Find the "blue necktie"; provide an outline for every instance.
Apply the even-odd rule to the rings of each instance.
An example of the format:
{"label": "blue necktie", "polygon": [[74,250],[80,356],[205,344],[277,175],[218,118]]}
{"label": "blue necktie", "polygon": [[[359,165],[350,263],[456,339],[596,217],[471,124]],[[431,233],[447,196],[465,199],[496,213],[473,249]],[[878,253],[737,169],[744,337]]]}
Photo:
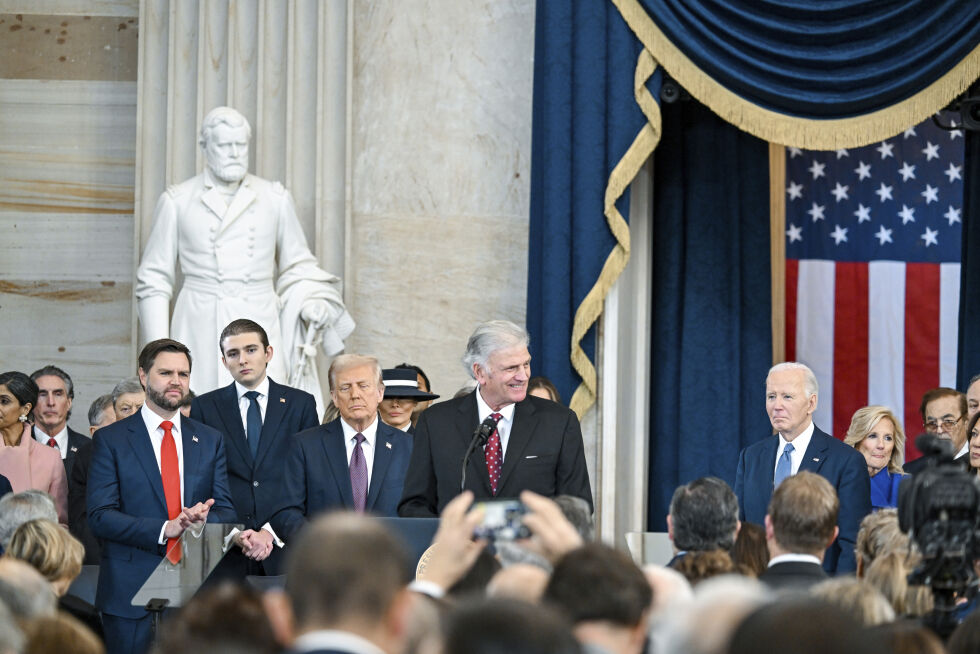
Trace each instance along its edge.
{"label": "blue necktie", "polygon": [[774,481],[774,490],[786,478],[792,475],[792,466],[791,455],[794,450],[792,443],[787,443],[780,457],[775,470]]}
{"label": "blue necktie", "polygon": [[249,447],[254,460],[256,458],[262,426],[262,421],[260,408],[258,402],[259,393],[256,391],[249,391],[244,394],[250,401],[246,416],[246,434]]}

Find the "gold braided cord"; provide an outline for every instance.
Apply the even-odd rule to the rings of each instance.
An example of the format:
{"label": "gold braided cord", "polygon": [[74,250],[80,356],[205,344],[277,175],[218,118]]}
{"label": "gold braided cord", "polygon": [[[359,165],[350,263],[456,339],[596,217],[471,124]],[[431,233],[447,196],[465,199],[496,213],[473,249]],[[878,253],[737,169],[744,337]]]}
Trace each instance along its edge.
{"label": "gold braided cord", "polygon": [[638,0],[612,0],[629,26],[665,70],[688,92],[722,118],[740,129],[772,143],[815,150],[827,150],[862,146],[881,141],[923,121],[946,106],[980,76],[980,44],[943,76],[913,96],[886,108],[850,118],[820,120],[790,116],[764,108],[739,96],[712,79],[679,50],[658,27]]}
{"label": "gold braided cord", "polygon": [[627,264],[630,253],[630,234],[628,224],[614,204],[628,188],[659,142],[661,133],[661,118],[659,106],[645,85],[657,68],[657,62],[645,48],[638,57],[634,78],[634,96],[647,120],[623,156],[610,173],[604,197],[604,214],[616,243],[606,260],[596,282],[577,308],[572,329],[570,358],[573,366],[583,380],[572,395],[570,406],[581,419],[596,400],[597,382],[596,368],[579,344],[590,328],[599,318],[608,292]]}

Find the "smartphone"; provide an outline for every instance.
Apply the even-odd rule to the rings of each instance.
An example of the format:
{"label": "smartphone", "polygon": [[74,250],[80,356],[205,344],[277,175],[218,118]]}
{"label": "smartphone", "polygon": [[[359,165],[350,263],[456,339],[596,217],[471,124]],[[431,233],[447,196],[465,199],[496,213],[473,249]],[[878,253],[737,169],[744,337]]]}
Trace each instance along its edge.
{"label": "smartphone", "polygon": [[523,517],[529,510],[520,500],[512,499],[505,500],[490,500],[474,503],[473,508],[482,507],[484,512],[482,522],[474,529],[474,537],[478,539],[486,539],[492,541],[511,541],[530,537],[530,531],[523,523]]}

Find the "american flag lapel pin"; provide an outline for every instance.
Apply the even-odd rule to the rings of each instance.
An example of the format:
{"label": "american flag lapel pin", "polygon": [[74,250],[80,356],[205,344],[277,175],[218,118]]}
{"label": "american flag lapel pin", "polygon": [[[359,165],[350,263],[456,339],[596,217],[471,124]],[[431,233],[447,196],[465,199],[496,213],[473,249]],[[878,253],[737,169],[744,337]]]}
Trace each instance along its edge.
{"label": "american flag lapel pin", "polygon": [[391,443],[386,441],[386,443],[385,444],[387,449],[391,449],[392,447]]}
{"label": "american flag lapel pin", "polygon": [[75,453],[79,450],[76,449],[78,448],[73,446],[71,447],[70,448],[71,452]]}
{"label": "american flag lapel pin", "polygon": [[814,457],[813,460],[814,462],[818,462],[821,460],[818,458]]}
{"label": "american flag lapel pin", "polygon": [[281,403],[286,403],[286,399],[281,397],[279,398]]}
{"label": "american flag lapel pin", "polygon": [[192,441],[196,443],[198,442],[198,438],[196,435],[192,435]]}

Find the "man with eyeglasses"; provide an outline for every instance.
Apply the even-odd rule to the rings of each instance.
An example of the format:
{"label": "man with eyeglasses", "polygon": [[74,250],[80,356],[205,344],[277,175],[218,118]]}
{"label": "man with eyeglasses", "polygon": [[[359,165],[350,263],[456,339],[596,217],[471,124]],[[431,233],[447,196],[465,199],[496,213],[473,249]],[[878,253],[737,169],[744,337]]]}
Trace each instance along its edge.
{"label": "man with eyeglasses", "polygon": [[[922,428],[928,433],[942,439],[951,441],[955,460],[966,468],[969,464],[967,434],[966,426],[969,419],[967,399],[966,395],[954,389],[942,387],[927,391],[923,396],[920,406],[920,412],[923,422]],[[914,474],[924,469],[926,462],[924,457],[904,464],[905,473]]]}

